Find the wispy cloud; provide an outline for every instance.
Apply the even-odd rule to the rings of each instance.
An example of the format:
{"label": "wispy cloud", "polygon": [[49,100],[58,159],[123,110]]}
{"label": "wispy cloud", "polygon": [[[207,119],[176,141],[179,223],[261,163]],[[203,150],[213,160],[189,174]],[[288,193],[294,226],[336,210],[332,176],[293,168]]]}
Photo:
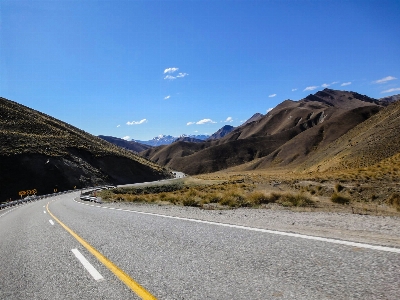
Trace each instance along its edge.
{"label": "wispy cloud", "polygon": [[299,89],[296,88],[294,88],[290,91],[294,92],[292,91],[297,91]]}
{"label": "wispy cloud", "polygon": [[306,87],[303,91],[310,91],[314,90],[318,88],[318,86],[310,86]]}
{"label": "wispy cloud", "polygon": [[340,83],[337,81],[335,81],[330,84],[332,85]]}
{"label": "wispy cloud", "polygon": [[145,123],[147,123],[147,119],[143,119],[139,121],[135,121],[129,122],[129,121],[125,124],[130,125],[139,125]]}
{"label": "wispy cloud", "polygon": [[129,140],[130,138],[130,136],[126,136],[121,138],[124,140]]}
{"label": "wispy cloud", "polygon": [[321,87],[326,88],[330,86],[330,84],[325,83],[321,85]]}
{"label": "wispy cloud", "polygon": [[177,78],[171,75],[168,75],[163,78],[166,80],[173,80]]}
{"label": "wispy cloud", "polygon": [[200,125],[207,124],[211,124],[218,123],[210,119],[203,119],[197,122],[187,122],[187,125],[191,125],[195,124]]}
{"label": "wispy cloud", "polygon": [[184,73],[179,73],[176,77],[178,78],[182,78],[189,75],[190,74]]}
{"label": "wispy cloud", "polygon": [[397,79],[398,78],[396,78],[392,76],[388,76],[386,77],[372,82],[378,84],[385,83],[389,81]]}
{"label": "wispy cloud", "polygon": [[231,117],[227,117],[227,118],[224,122],[224,123],[228,123],[233,122],[233,118]]}
{"label": "wispy cloud", "polygon": [[166,100],[170,98],[172,96],[169,95],[165,97],[164,96],[164,100]]}
{"label": "wispy cloud", "polygon": [[340,85],[342,86],[347,86],[352,84],[352,82],[345,82]]}
{"label": "wispy cloud", "polygon": [[400,91],[400,88],[390,88],[392,89],[385,90],[380,93],[389,93],[397,91]]}
{"label": "wispy cloud", "polygon": [[276,94],[272,94],[267,97],[274,97],[278,95]]}
{"label": "wispy cloud", "polygon": [[168,68],[164,70],[164,74],[168,74],[166,73],[170,74],[175,72],[180,69],[178,68]]}
{"label": "wispy cloud", "polygon": [[122,125],[117,125],[117,129],[118,128]]}
{"label": "wispy cloud", "polygon": [[210,119],[203,119],[195,123],[198,125],[207,124],[209,124],[218,123]]}

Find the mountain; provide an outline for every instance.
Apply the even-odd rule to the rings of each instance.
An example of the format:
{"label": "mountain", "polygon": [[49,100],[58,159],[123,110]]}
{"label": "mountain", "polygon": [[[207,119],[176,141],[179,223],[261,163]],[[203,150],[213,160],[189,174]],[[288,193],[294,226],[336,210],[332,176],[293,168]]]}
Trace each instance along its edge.
{"label": "mountain", "polygon": [[255,114],[242,124],[240,125],[243,126],[252,122],[259,121],[257,120],[261,119],[264,115],[260,113],[255,113]]}
{"label": "mountain", "polygon": [[398,95],[394,95],[385,97],[379,99],[379,101],[385,101],[390,103],[393,102],[400,100],[400,94],[396,94]]}
{"label": "mountain", "polygon": [[170,144],[176,140],[177,138],[170,135],[160,135],[156,137],[155,137],[152,139],[147,141],[133,140],[131,141],[134,141],[138,143],[148,145],[153,147],[155,146],[166,145]]}
{"label": "mountain", "polygon": [[189,174],[197,174],[218,171],[247,163],[250,169],[273,167],[286,167],[290,165],[299,165],[304,162],[320,149],[328,146],[333,142],[389,105],[390,101],[374,99],[354,92],[325,89],[298,101],[286,100],[277,106],[267,114],[255,121],[242,125],[220,139],[196,144],[184,143],[171,147],[153,148],[139,154],[158,163]]}
{"label": "mountain", "polygon": [[186,135],[184,134],[179,137],[174,137],[170,135],[160,135],[150,140],[146,141],[132,140],[138,143],[148,145],[153,147],[155,146],[168,145],[172,143],[181,138],[189,137],[198,140],[204,140],[208,138],[210,136],[206,135]]}
{"label": "mountain", "polygon": [[136,152],[140,152],[148,149],[152,147],[151,146],[143,144],[133,141],[129,141],[122,139],[110,136],[106,136],[100,135],[98,137],[111,143],[122,148]]}
{"label": "mountain", "polygon": [[204,140],[193,138],[195,137],[184,136],[182,136],[178,138],[174,141],[174,143],[177,142],[184,142],[199,143],[204,141]]}
{"label": "mountain", "polygon": [[224,126],[216,132],[210,136],[207,140],[214,140],[219,139],[223,137],[232,131],[235,127],[234,127],[230,125],[226,125]]}
{"label": "mountain", "polygon": [[46,194],[51,193],[56,189],[60,191],[105,184],[122,184],[155,180],[169,177],[170,175],[165,169],[129,151],[124,150],[101,139],[57,119],[4,98],[0,98],[0,202],[10,198],[16,199],[20,191],[36,189],[38,194]]}

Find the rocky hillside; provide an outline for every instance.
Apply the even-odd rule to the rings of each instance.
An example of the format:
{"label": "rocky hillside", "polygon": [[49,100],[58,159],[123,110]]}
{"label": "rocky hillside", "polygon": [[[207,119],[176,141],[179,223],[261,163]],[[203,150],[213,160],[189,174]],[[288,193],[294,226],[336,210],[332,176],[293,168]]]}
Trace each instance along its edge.
{"label": "rocky hillside", "polygon": [[37,189],[38,194],[52,193],[55,189],[60,191],[102,184],[119,184],[155,180],[168,177],[169,173],[158,165],[132,153],[124,150],[59,120],[4,98],[0,98],[0,202],[10,198],[15,199],[20,191]]}
{"label": "rocky hillside", "polygon": [[353,92],[325,89],[298,101],[286,100],[280,104],[267,114],[257,120],[236,128],[230,133],[218,140],[199,144],[195,146],[181,144],[179,149],[170,147],[155,148],[140,153],[145,157],[164,165],[189,174],[196,174],[216,171],[244,164],[250,164],[250,169],[273,167],[283,167],[299,165],[305,162],[318,150],[326,147],[352,129],[389,105],[388,101],[378,100]]}

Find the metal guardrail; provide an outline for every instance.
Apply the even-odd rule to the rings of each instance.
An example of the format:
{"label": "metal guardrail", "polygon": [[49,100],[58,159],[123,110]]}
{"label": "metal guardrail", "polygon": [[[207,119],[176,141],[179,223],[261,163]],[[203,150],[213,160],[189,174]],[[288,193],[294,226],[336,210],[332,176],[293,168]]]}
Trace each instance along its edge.
{"label": "metal guardrail", "polygon": [[[6,208],[15,206],[39,200],[50,197],[54,197],[54,196],[75,192],[80,190],[78,189],[74,189],[76,190],[71,190],[55,193],[45,195],[35,196],[37,195],[28,196],[24,198],[7,202],[5,203],[0,203],[0,210],[6,209]],[[90,196],[91,193],[105,189],[115,188],[115,186],[108,185],[106,186],[94,187],[84,188],[79,191],[83,191],[80,197],[81,200],[94,202],[98,203],[102,203],[101,198],[99,197]]]}

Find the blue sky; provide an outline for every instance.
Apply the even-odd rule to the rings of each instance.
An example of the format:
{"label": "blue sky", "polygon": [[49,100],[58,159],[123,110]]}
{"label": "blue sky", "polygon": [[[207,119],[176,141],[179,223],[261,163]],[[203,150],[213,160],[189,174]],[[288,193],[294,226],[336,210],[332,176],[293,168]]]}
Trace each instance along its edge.
{"label": "blue sky", "polygon": [[343,90],[351,90],[377,98],[400,93],[400,1],[338,1],[267,1],[242,0],[184,1],[81,1],[1,0],[0,8],[0,95],[55,117],[95,135],[106,135],[144,140],[163,134],[178,136],[182,134],[212,134],[225,124],[237,126],[257,112],[264,113],[286,99],[299,100],[326,87]]}

